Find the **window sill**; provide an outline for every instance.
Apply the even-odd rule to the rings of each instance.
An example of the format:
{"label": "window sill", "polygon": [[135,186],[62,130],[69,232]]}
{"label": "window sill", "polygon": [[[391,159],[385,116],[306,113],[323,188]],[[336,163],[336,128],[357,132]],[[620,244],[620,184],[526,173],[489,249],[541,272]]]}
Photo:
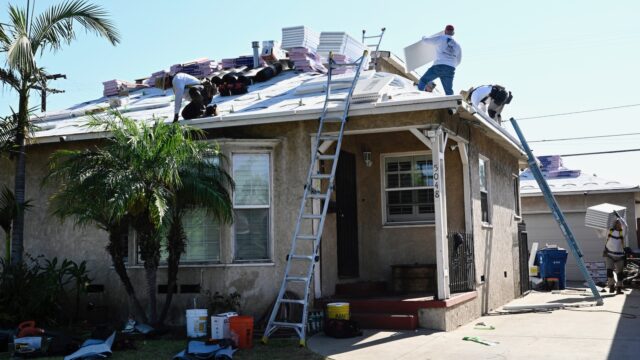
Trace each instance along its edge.
{"label": "window sill", "polygon": [[385,229],[405,228],[424,227],[435,227],[435,223],[429,222],[427,223],[389,223],[383,224],[382,228]]}
{"label": "window sill", "polygon": [[[220,268],[243,267],[257,267],[261,266],[266,267],[271,267],[276,265],[272,262],[257,262],[253,263],[219,263],[197,264],[182,264],[178,267],[183,268]],[[144,269],[144,265],[140,264],[138,265],[126,265],[126,269]],[[165,264],[158,265],[158,269],[165,269],[169,267]],[[113,265],[109,268],[113,269]]]}
{"label": "window sill", "polygon": [[484,229],[493,229],[493,225],[492,224],[483,222],[481,226]]}

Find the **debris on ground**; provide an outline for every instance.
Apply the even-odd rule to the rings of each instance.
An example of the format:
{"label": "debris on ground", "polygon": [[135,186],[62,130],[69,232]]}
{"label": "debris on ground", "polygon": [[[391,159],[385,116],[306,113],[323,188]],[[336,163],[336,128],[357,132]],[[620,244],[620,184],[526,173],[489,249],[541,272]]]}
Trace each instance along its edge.
{"label": "debris on ground", "polygon": [[472,337],[466,336],[461,340],[473,342],[488,346],[495,346],[499,344],[498,342],[494,342],[482,339],[478,337]]}
{"label": "debris on ground", "polygon": [[77,351],[70,355],[64,357],[64,360],[70,360],[90,358],[103,358],[111,356],[112,352],[111,348],[113,344],[116,334],[115,330],[106,340],[93,339],[89,339],[85,341]]}
{"label": "debris on ground", "polygon": [[495,327],[491,325],[488,325],[483,322],[480,322],[475,324],[474,329],[479,330],[495,330]]}

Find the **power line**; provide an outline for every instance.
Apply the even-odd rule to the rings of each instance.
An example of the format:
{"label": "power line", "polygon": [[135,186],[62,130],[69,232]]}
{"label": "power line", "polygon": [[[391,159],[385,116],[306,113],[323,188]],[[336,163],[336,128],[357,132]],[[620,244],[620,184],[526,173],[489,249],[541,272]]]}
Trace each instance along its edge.
{"label": "power line", "polygon": [[640,135],[640,131],[635,133],[616,134],[602,135],[596,136],[574,137],[566,138],[546,139],[527,141],[530,143],[551,142],[560,141],[576,140],[589,139],[601,138],[614,137],[625,136]]}
{"label": "power line", "polygon": [[591,109],[587,110],[576,111],[561,113],[550,114],[537,116],[528,117],[520,118],[516,118],[517,121],[525,120],[545,118],[552,117],[563,116],[577,114],[602,111],[617,109],[635,107],[640,106],[640,102],[635,104],[631,104],[611,107]]}
{"label": "power line", "polygon": [[618,153],[633,152],[640,151],[640,147],[635,149],[614,150],[610,151],[595,152],[583,153],[565,154],[559,155],[562,157],[583,156],[592,155],[607,154]]}

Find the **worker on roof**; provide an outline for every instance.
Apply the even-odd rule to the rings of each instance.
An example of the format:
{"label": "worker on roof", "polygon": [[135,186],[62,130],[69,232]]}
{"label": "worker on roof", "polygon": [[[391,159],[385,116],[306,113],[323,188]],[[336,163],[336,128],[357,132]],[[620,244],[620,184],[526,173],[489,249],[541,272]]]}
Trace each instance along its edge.
{"label": "worker on roof", "polygon": [[[623,272],[626,253],[630,252],[630,248],[628,246],[628,241],[624,236],[623,228],[620,219],[616,219],[613,225],[609,230],[606,240],[603,256],[605,260],[607,272],[607,284],[610,293],[623,294],[622,288],[624,276]],[[616,273],[617,279],[614,279],[614,269]]]}
{"label": "worker on roof", "polygon": [[513,98],[512,94],[503,87],[499,85],[483,85],[469,90],[465,96],[466,100],[472,104],[476,109],[485,112],[493,119],[500,123],[502,121],[501,117],[501,113],[505,105],[509,104]]}
{"label": "worker on roof", "polygon": [[460,64],[461,58],[461,47],[453,38],[455,28],[451,25],[446,25],[444,32],[430,37],[423,37],[422,41],[436,46],[436,56],[433,64],[421,78],[418,84],[418,89],[422,91],[425,90],[431,92],[434,86],[426,86],[439,77],[446,95],[453,95],[453,80],[456,67]]}
{"label": "worker on roof", "polygon": [[[204,87],[199,79],[188,74],[179,72],[174,75],[167,75],[163,78],[159,78],[156,82],[156,87],[164,90],[172,87],[175,96],[174,113],[174,122],[178,121],[182,103],[183,97],[192,102],[185,108],[182,114],[184,119],[191,119],[203,116],[207,102],[203,93]],[[184,91],[188,88],[187,92]]]}

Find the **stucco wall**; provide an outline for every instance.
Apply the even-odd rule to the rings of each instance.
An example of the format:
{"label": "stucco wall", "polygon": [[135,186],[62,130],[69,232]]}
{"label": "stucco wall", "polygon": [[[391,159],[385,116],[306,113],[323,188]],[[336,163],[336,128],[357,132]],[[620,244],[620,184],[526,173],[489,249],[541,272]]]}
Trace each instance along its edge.
{"label": "stucco wall", "polygon": [[[232,264],[232,251],[229,227],[222,230],[221,237],[221,264],[181,268],[178,284],[201,284],[202,294],[176,294],[171,312],[173,320],[181,321],[183,309],[193,303],[193,298],[197,296],[199,304],[205,303],[206,293],[239,291],[242,295],[242,305],[245,312],[259,317],[266,311],[275,297],[283,275],[285,257],[289,249],[310,156],[310,135],[316,131],[317,121],[302,122],[220,129],[209,131],[210,138],[227,139],[277,139],[272,151],[272,262],[263,264]],[[361,279],[370,280],[390,280],[389,265],[396,263],[434,262],[433,227],[399,228],[383,228],[381,221],[379,153],[427,149],[407,131],[393,133],[346,136],[344,148],[356,154]],[[512,190],[509,171],[516,172],[516,159],[491,142],[478,130],[473,130],[470,155],[477,273],[486,277],[483,302],[488,310],[514,297],[512,254],[515,225],[512,214]],[[95,283],[105,284],[105,293],[91,297],[111,306],[111,319],[124,318],[128,312],[124,292],[110,265],[109,257],[105,250],[106,234],[93,228],[78,229],[70,222],[61,223],[50,216],[47,200],[54,190],[54,185],[41,186],[48,157],[58,148],[81,148],[94,144],[90,142],[30,146],[27,157],[27,194],[34,202],[34,207],[26,217],[25,248],[29,254],[71,258],[76,261],[87,260]],[[426,112],[351,118],[347,126],[349,130],[426,124],[440,122],[452,129],[460,128],[453,117],[449,117],[444,111]],[[464,227],[462,177],[462,165],[457,151],[446,150],[447,202],[450,228]],[[478,150],[491,159],[492,178],[502,178],[492,182],[493,230],[480,227],[477,158]],[[322,250],[323,293],[332,294],[337,280],[335,261],[335,215],[329,215]],[[12,184],[13,165],[0,159],[0,184]],[[140,267],[131,267],[130,273],[141,294],[144,290],[143,271]],[[361,146],[367,144],[373,153],[374,165],[370,168],[363,166]],[[243,148],[247,145],[228,140],[222,147],[227,152]],[[166,282],[166,270],[161,268],[158,273],[158,284]],[[508,271],[508,278],[503,278],[502,271]]]}

